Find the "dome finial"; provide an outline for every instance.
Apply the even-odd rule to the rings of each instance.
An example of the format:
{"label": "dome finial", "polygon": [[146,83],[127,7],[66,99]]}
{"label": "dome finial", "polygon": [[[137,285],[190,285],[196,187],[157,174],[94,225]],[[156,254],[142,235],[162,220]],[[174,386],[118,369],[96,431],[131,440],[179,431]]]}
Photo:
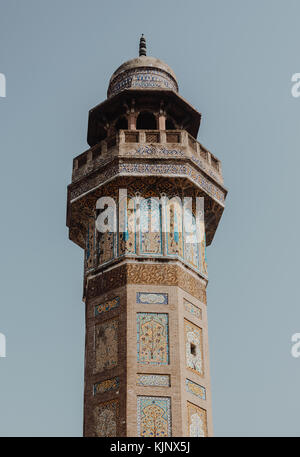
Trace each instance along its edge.
{"label": "dome finial", "polygon": [[139,56],[146,56],[146,40],[144,36],[144,34],[142,34],[140,39],[139,50]]}

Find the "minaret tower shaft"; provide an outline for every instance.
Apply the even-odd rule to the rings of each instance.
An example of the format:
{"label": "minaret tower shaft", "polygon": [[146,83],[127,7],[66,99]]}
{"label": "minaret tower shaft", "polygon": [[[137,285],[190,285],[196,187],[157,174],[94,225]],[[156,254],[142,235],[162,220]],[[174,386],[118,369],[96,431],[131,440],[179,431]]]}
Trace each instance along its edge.
{"label": "minaret tower shaft", "polygon": [[196,140],[202,115],[179,95],[177,79],[171,68],[159,59],[146,55],[146,40],[142,34],[139,49],[139,56],[122,64],[111,76],[106,100],[89,111],[88,142],[90,148],[74,159],[72,181],[68,188],[67,222],[70,239],[84,249],[84,300],[86,308],[85,380],[84,397],[84,435],[104,437],[141,436],[212,436],[212,421],[206,302],[207,271],[205,249],[212,241],[224,208],[226,193],[223,183],[220,161]]}

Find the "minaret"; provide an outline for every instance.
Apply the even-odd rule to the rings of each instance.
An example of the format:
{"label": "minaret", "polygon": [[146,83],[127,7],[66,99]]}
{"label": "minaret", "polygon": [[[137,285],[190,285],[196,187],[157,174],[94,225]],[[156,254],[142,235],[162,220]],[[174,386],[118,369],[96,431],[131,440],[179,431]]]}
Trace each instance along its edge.
{"label": "minaret", "polygon": [[206,290],[208,280],[205,252],[206,246],[211,244],[224,208],[226,193],[223,183],[220,161],[196,140],[201,120],[201,114],[178,94],[178,84],[175,74],[167,64],[156,58],[146,56],[146,41],[143,35],[140,41],[139,56],[122,64],[111,76],[106,100],[89,111],[87,140],[90,148],[74,159],[72,181],[68,188],[67,222],[70,239],[84,249],[84,277],[83,298],[86,310],[85,379],[84,404],[84,435],[104,437],[145,436],[159,437],[212,436],[212,419],[209,363]]}

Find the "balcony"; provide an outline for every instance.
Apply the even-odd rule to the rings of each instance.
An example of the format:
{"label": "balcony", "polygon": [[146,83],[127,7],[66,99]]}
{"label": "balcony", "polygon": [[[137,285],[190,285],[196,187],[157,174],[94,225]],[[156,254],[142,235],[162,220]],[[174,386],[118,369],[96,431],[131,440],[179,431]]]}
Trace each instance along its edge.
{"label": "balcony", "polygon": [[223,185],[223,181],[220,161],[185,130],[169,130],[165,131],[157,130],[120,130],[113,136],[109,137],[93,147],[76,157],[73,162],[73,167],[72,182],[77,181],[91,172],[103,166],[114,158],[118,157],[147,159],[148,158],[181,160],[185,159],[189,160],[217,182]]}

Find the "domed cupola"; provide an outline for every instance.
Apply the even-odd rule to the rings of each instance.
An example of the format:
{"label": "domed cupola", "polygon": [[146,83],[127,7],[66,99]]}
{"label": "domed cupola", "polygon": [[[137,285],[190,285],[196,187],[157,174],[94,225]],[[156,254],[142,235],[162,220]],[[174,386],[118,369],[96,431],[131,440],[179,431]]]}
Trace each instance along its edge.
{"label": "domed cupola", "polygon": [[127,61],[120,66],[113,74],[110,80],[108,89],[107,96],[110,97],[126,89],[158,89],[171,90],[178,93],[178,85],[176,77],[172,69],[164,62],[157,58],[146,55],[146,41],[143,35],[141,36],[139,50],[139,57]]}
{"label": "domed cupola", "polygon": [[[177,79],[172,69],[160,59],[146,55],[146,40],[142,34],[139,45],[139,57],[126,61],[111,76],[107,93],[107,99],[90,110],[88,130],[88,143],[91,147],[105,140],[109,144],[116,142],[116,133],[120,131],[149,130],[156,131],[155,138],[161,131],[174,130],[186,130],[192,137],[196,138],[200,124],[201,114],[186,101],[178,92],[178,86]],[[130,136],[135,140],[135,135]]]}

